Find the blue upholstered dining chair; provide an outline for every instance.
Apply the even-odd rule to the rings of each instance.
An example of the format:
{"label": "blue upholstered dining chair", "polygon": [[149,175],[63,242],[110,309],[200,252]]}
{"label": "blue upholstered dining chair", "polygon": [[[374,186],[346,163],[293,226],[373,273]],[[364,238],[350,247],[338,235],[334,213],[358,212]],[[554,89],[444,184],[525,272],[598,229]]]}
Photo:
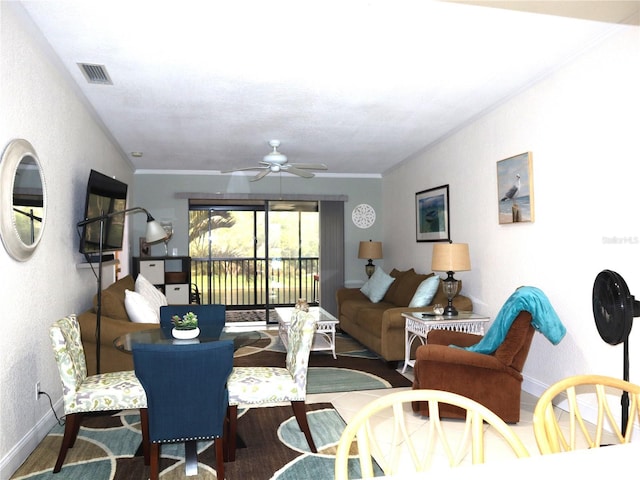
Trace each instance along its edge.
{"label": "blue upholstered dining chair", "polygon": [[[113,372],[87,376],[86,360],[81,338],[80,328],[75,315],[70,315],[55,322],[50,328],[50,337],[62,384],[65,419],[65,429],[59,454],[53,472],[58,473],[62,468],[68,449],[73,447],[78,434],[83,414],[101,411],[113,411],[131,409],[140,409],[143,437],[147,437],[146,411],[147,399],[143,388],[133,371]],[[148,440],[143,440],[145,460],[145,464],[149,464],[149,453]]]}
{"label": "blue upholstered dining chair", "polygon": [[237,413],[238,405],[253,407],[281,402],[291,402],[294,414],[301,430],[304,434],[311,451],[316,454],[317,452],[309,427],[306,414],[306,391],[308,364],[310,352],[316,330],[316,318],[307,312],[297,311],[292,315],[289,333],[289,340],[285,367],[234,367],[228,381],[229,395],[229,404],[228,415],[229,419],[228,458],[230,462],[235,460],[237,422]]}
{"label": "blue upholstered dining chair", "polygon": [[171,319],[174,315],[181,317],[188,312],[192,312],[197,315],[198,321],[198,325],[206,337],[215,338],[219,337],[225,325],[226,319],[226,306],[222,304],[192,304],[188,305],[170,305],[160,307],[160,324],[162,329],[170,331],[173,326]]}
{"label": "blue upholstered dining chair", "polygon": [[228,404],[227,380],[233,367],[233,356],[234,350],[232,340],[179,345],[165,344],[133,344],[134,369],[146,393],[148,408],[144,412],[147,417],[150,446],[151,480],[157,480],[159,476],[160,448],[161,443],[185,442],[186,476],[197,474],[197,441],[214,440],[216,455],[216,477],[224,479],[225,423]]}

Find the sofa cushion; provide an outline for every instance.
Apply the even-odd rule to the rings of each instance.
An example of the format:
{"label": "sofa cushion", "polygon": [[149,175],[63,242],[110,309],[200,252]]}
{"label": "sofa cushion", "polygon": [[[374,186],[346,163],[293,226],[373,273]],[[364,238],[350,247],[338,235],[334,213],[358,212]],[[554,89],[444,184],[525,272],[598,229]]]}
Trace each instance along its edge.
{"label": "sofa cushion", "polygon": [[434,275],[433,273],[429,274],[419,274],[414,271],[409,271],[398,278],[399,284],[395,293],[394,297],[390,300],[394,305],[407,307],[411,301],[417,289],[421,282]]}
{"label": "sofa cushion", "polygon": [[430,304],[436,293],[440,284],[440,278],[434,275],[422,281],[418,287],[408,306],[411,308],[424,307]]}
{"label": "sofa cushion", "polygon": [[377,303],[381,301],[390,286],[395,280],[392,276],[389,275],[380,268],[377,268],[369,280],[365,283],[361,289],[361,292],[367,296],[373,303]]}
{"label": "sofa cushion", "polygon": [[145,297],[135,291],[125,290],[125,305],[131,322],[138,323],[159,323],[159,309],[157,313],[151,304],[147,301]]}
{"label": "sofa cushion", "polygon": [[[125,290],[134,290],[135,283],[133,278],[131,275],[127,275],[114,283],[102,291],[101,296],[101,315],[116,319],[129,320],[124,302],[125,300]],[[97,305],[97,295],[95,294],[93,303],[95,312]]]}
{"label": "sofa cushion", "polygon": [[358,313],[355,322],[361,330],[368,333],[377,338],[381,338],[382,334],[382,321],[384,312],[389,308],[389,304],[385,307],[380,303],[372,305],[366,308],[362,308]]}
{"label": "sofa cushion", "polygon": [[411,272],[415,273],[413,268],[409,270],[403,271],[398,270],[395,268],[388,274],[397,280],[391,284],[384,296],[382,301],[392,303],[392,299],[394,298],[397,288],[399,284],[398,279],[405,274]]}
{"label": "sofa cushion", "polygon": [[355,319],[359,310],[367,307],[373,305],[364,295],[362,299],[350,299],[343,301],[340,305],[340,312],[341,316],[345,316],[350,319]]}

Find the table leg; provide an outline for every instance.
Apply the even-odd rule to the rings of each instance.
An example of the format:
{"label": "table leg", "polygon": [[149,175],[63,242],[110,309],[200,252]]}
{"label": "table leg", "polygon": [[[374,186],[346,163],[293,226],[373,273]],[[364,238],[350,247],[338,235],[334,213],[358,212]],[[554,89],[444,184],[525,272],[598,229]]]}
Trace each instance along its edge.
{"label": "table leg", "polygon": [[331,331],[331,343],[333,358],[336,359],[337,359],[335,349],[335,325],[334,325]]}
{"label": "table leg", "polygon": [[407,329],[405,327],[405,354],[404,365],[401,373],[405,373],[406,370],[409,362],[411,344],[409,342],[409,333]]}
{"label": "table leg", "polygon": [[198,474],[197,442],[192,440],[185,442],[185,472],[186,476],[193,476]]}

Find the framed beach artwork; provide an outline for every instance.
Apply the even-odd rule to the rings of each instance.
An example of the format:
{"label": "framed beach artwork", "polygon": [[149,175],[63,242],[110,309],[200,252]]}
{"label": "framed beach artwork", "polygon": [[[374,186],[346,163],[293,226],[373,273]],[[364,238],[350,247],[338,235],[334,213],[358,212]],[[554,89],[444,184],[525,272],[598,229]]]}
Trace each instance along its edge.
{"label": "framed beach artwork", "polygon": [[534,199],[533,186],[532,155],[530,151],[497,162],[498,207],[499,213],[499,224],[506,224],[528,222],[534,222]]}
{"label": "framed beach artwork", "polygon": [[416,215],[416,241],[424,242],[450,241],[449,196],[449,184],[416,193],[415,199],[416,203],[415,207]]}

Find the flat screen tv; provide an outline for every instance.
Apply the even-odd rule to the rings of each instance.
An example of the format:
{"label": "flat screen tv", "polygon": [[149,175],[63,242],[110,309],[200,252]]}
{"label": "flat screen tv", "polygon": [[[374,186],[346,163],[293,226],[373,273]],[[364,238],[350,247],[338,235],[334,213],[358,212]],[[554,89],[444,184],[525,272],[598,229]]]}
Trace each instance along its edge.
{"label": "flat screen tv", "polygon": [[[98,217],[126,209],[127,184],[91,169],[87,185],[84,216],[84,220]],[[102,223],[102,231],[103,253],[122,250],[124,236],[125,214],[121,214],[105,219]],[[99,253],[101,225],[100,220],[83,226],[80,235],[80,252],[88,256],[94,256]]]}

